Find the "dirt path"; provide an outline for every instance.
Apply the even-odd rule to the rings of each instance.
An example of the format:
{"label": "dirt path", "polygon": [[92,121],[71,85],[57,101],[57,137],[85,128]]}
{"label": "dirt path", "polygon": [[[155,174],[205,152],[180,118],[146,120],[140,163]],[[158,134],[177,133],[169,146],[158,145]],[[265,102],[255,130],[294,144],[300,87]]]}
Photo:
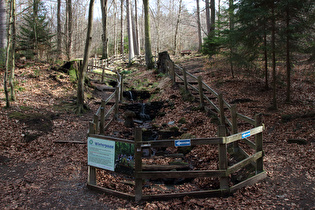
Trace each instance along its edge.
{"label": "dirt path", "polygon": [[[224,97],[229,101],[239,98],[251,98],[252,102],[238,104],[238,110],[242,113],[252,117],[257,113],[263,113],[267,129],[264,134],[265,166],[268,176],[264,181],[237,191],[234,195],[227,198],[183,199],[177,199],[169,201],[155,201],[138,204],[91,191],[86,188],[87,172],[87,150],[86,145],[76,144],[57,144],[52,142],[60,140],[67,141],[85,141],[88,123],[92,118],[98,106],[95,102],[99,102],[103,95],[95,94],[93,99],[89,99],[90,111],[83,115],[75,115],[65,110],[57,111],[53,108],[60,103],[63,107],[71,101],[74,94],[73,86],[67,79],[56,81],[49,78],[50,71],[47,66],[40,66],[42,73],[37,79],[27,75],[33,75],[33,69],[20,69],[17,73],[17,79],[21,90],[18,94],[18,101],[14,102],[12,108],[8,109],[3,108],[5,102],[0,100],[0,205],[0,209],[111,209],[124,208],[129,209],[133,207],[141,209],[196,209],[200,208],[213,209],[221,209],[225,208],[236,209],[264,208],[269,209],[314,209],[315,185],[315,163],[314,118],[293,118],[286,122],[281,121],[283,115],[293,113],[299,116],[304,113],[312,112],[314,100],[314,96],[309,94],[315,91],[309,83],[299,85],[298,81],[294,81],[292,85],[298,85],[298,92],[294,95],[293,104],[280,103],[279,112],[268,112],[271,91],[256,91],[262,87],[261,82],[247,78],[246,84],[240,77],[231,81],[224,69],[208,67],[202,57],[181,63],[195,75],[202,75],[209,85],[224,93]],[[22,112],[54,113],[53,130],[44,133],[33,141],[25,142],[26,132],[30,132],[26,122],[8,117],[13,111]],[[287,144],[288,138],[301,138],[307,140],[307,145]],[[208,128],[195,128],[191,126],[200,136],[209,135]],[[185,102],[177,102],[174,111],[183,109],[176,106],[192,106]],[[174,113],[165,113],[172,118]],[[0,98],[4,98],[2,91]]]}

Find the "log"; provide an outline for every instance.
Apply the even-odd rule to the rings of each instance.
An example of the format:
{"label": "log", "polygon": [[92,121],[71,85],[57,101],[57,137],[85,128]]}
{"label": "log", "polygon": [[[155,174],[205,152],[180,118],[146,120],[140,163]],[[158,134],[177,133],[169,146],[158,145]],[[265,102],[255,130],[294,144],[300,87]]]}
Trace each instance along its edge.
{"label": "log", "polygon": [[143,171],[170,171],[175,169],[176,170],[186,170],[190,169],[190,166],[187,164],[183,165],[143,165],[142,168]]}

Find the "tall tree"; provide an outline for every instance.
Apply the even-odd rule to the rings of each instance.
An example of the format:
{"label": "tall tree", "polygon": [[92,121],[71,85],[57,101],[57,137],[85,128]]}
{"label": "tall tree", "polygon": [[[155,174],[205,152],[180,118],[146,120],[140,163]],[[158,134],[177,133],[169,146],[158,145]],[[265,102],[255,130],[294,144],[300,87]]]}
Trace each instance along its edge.
{"label": "tall tree", "polygon": [[121,33],[120,42],[120,48],[121,54],[124,54],[124,0],[121,0],[121,31],[120,35]]}
{"label": "tall tree", "polygon": [[211,0],[211,15],[210,26],[210,30],[211,32],[215,30],[215,0]]}
{"label": "tall tree", "polygon": [[0,2],[0,66],[4,66],[5,62],[5,57],[6,39],[6,9],[5,2],[6,1],[2,0]]}
{"label": "tall tree", "polygon": [[107,0],[100,0],[101,4],[102,18],[102,36],[102,41],[103,45],[102,56],[103,59],[107,59],[108,57],[108,46],[107,29]]}
{"label": "tall tree", "polygon": [[234,64],[233,60],[235,44],[235,39],[233,35],[234,33],[234,25],[235,27],[234,18],[234,0],[229,0],[229,28],[230,32],[229,36],[230,46],[230,69],[232,77],[233,79],[234,77]]}
{"label": "tall tree", "polygon": [[276,86],[277,82],[276,69],[276,27],[275,8],[275,4],[273,0],[272,0],[271,5],[271,43],[272,61],[272,86],[273,90],[272,109],[277,110],[277,95]]}
{"label": "tall tree", "polygon": [[160,22],[161,14],[161,5],[160,0],[157,0],[157,16],[156,20],[157,24],[156,25],[157,31],[156,29],[157,33],[156,49],[157,52],[160,52],[160,24],[161,20]]}
{"label": "tall tree", "polygon": [[15,88],[14,81],[15,73],[14,75],[15,69],[15,58],[16,40],[16,16],[15,12],[16,6],[16,1],[14,0],[10,0],[10,16],[9,21],[11,33],[11,40],[12,44],[9,46],[11,47],[9,55],[10,57],[10,61],[9,70],[10,74],[9,79],[9,83],[11,95],[10,97],[12,101],[14,101],[16,100],[15,95]]}
{"label": "tall tree", "polygon": [[88,23],[86,40],[84,54],[83,63],[84,64],[80,65],[78,73],[78,79],[77,98],[77,113],[83,113],[85,109],[84,98],[84,83],[85,75],[87,70],[88,64],[89,54],[92,38],[91,33],[92,35],[93,20],[94,0],[90,0],[89,10]]}
{"label": "tall tree", "polygon": [[131,5],[130,1],[132,0],[126,0],[127,8],[127,20],[128,32],[128,36],[129,52],[129,64],[131,63],[133,58],[134,58],[135,54],[134,53],[134,45],[133,32],[132,25],[133,27],[132,20],[131,9]]}
{"label": "tall tree", "polygon": [[62,55],[61,50],[62,35],[61,32],[61,0],[58,0],[57,3],[57,52],[58,56],[61,56]]}
{"label": "tall tree", "polygon": [[8,86],[7,82],[10,72],[10,81],[11,95],[11,99],[15,100],[14,91],[13,79],[14,75],[15,55],[15,43],[14,45],[15,37],[15,0],[10,0],[6,3],[8,3],[8,17],[7,36],[6,57],[6,68],[4,76],[4,86],[6,102],[6,107],[10,107]]}
{"label": "tall tree", "polygon": [[182,8],[182,0],[179,0],[179,9],[177,18],[175,31],[174,40],[174,54],[177,54],[177,38],[179,29],[179,25],[181,16]]}
{"label": "tall tree", "polygon": [[145,23],[145,53],[146,65],[148,69],[150,69],[154,68],[154,64],[151,47],[150,27],[149,10],[149,0],[143,0],[144,9]]}
{"label": "tall tree", "polygon": [[113,0],[114,10],[114,22],[113,20],[114,24],[114,44],[113,42],[114,47],[113,50],[113,54],[115,55],[117,54],[116,50],[117,48],[116,44],[117,46],[117,35],[116,37],[117,33],[116,35],[117,31],[117,7],[116,0]]}
{"label": "tall tree", "polygon": [[205,0],[205,4],[206,16],[206,21],[207,31],[207,35],[209,35],[211,31],[211,27],[210,16],[210,4],[209,0]]}
{"label": "tall tree", "polygon": [[[129,6],[131,6],[130,10],[131,14],[132,25],[133,41],[134,51],[135,55],[139,55],[140,51],[139,52],[138,37],[137,29],[137,25],[136,21],[137,23],[136,16],[134,14],[132,4]],[[135,6],[135,10],[136,12],[136,8]],[[137,12],[134,13],[137,14]]]}
{"label": "tall tree", "polygon": [[51,49],[51,42],[52,35],[48,27],[49,22],[47,21],[46,12],[43,3],[39,0],[33,0],[28,9],[28,13],[23,16],[24,22],[26,23],[20,26],[20,35],[17,37],[20,49],[25,51],[26,55],[32,59],[35,54],[35,59],[39,59],[44,52],[49,53],[48,51]]}
{"label": "tall tree", "polygon": [[67,4],[66,8],[67,12],[67,41],[66,50],[68,51],[66,51],[68,62],[71,58],[71,54],[72,38],[72,0],[67,0]]}
{"label": "tall tree", "polygon": [[198,33],[198,52],[201,52],[202,46],[202,42],[201,29],[200,14],[200,9],[199,0],[196,0],[197,6],[197,17]]}
{"label": "tall tree", "polygon": [[140,40],[138,26],[138,15],[137,0],[135,0],[135,16],[134,20],[135,20],[134,24],[135,24],[134,30],[135,35],[134,38],[135,36],[136,50],[136,55],[139,55],[140,53]]}

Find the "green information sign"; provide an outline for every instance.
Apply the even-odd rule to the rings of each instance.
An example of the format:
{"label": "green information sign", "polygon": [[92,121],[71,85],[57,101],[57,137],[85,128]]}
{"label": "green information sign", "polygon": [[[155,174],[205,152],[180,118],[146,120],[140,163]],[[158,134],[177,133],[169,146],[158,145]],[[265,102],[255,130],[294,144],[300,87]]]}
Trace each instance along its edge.
{"label": "green information sign", "polygon": [[115,141],[113,141],[101,139],[89,137],[88,140],[88,165],[108,170],[113,171],[114,171],[115,167]]}

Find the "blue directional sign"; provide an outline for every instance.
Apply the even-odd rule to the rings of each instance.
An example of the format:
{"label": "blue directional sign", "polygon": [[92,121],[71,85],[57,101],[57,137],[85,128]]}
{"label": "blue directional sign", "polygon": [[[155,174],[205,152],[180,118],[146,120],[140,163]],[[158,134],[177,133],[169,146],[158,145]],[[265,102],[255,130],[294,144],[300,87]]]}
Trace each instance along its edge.
{"label": "blue directional sign", "polygon": [[250,131],[247,131],[242,133],[242,138],[246,138],[251,136],[251,135]]}
{"label": "blue directional sign", "polygon": [[191,140],[189,139],[183,139],[181,140],[175,140],[175,147],[187,146],[191,146]]}

